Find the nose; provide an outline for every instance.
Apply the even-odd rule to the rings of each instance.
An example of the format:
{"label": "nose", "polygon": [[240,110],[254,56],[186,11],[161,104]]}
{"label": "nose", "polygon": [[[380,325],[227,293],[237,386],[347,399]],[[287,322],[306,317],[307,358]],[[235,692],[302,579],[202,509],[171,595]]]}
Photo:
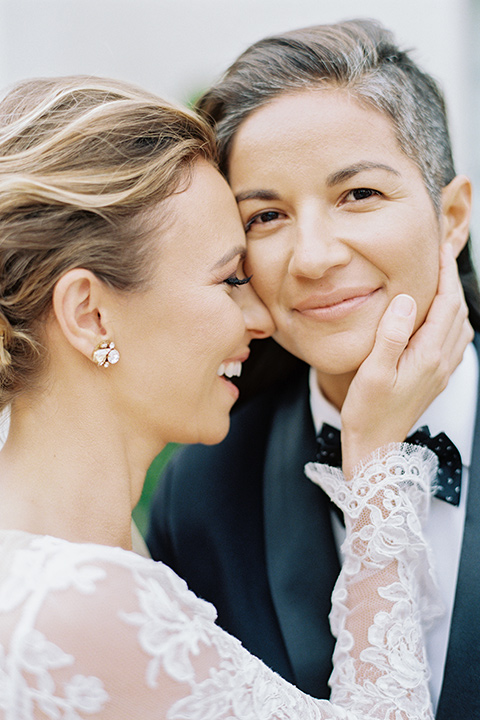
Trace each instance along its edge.
{"label": "nose", "polygon": [[312,279],[319,279],[331,268],[345,265],[349,262],[350,254],[348,244],[337,235],[334,220],[317,207],[305,208],[299,215],[296,224],[292,229],[294,236],[289,262],[289,273],[294,276]]}
{"label": "nose", "polygon": [[271,336],[275,330],[275,325],[268,309],[258,296],[251,284],[251,282],[238,288],[238,294],[236,299],[243,313],[246,329],[250,339],[264,339]]}

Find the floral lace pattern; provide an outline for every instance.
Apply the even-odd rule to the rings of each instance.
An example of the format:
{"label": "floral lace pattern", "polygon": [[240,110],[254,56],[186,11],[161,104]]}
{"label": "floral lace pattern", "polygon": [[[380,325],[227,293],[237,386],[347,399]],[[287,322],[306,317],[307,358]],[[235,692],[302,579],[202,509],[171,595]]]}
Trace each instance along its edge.
{"label": "floral lace pattern", "polygon": [[[345,560],[332,596],[331,626],[336,642],[332,679],[332,701],[361,714],[387,718],[429,717],[431,713],[430,699],[427,689],[428,668],[424,651],[422,630],[442,611],[437,599],[436,584],[431,571],[430,553],[423,539],[422,524],[426,519],[431,493],[431,479],[436,474],[437,458],[428,449],[404,444],[394,445],[373,454],[366,463],[357,469],[352,480],[347,482],[339,470],[312,463],[306,466],[306,474],[324,489],[344,513],[347,533],[342,550]],[[354,600],[372,587],[372,582],[377,588],[379,602],[376,608],[369,603],[364,607]],[[357,633],[360,622],[368,628],[368,646],[356,648],[352,629]]]}
{"label": "floral lace pattern", "polygon": [[[189,591],[185,583],[164,565],[113,547],[81,544],[14,531],[0,532],[0,716],[8,720],[86,720],[91,717],[106,720],[167,718],[171,720],[290,720],[297,717],[306,720],[389,718],[399,720],[432,718],[427,689],[427,671],[421,638],[421,619],[434,613],[433,586],[429,571],[428,556],[421,532],[421,521],[427,510],[430,478],[436,467],[428,450],[392,448],[386,456],[374,458],[347,484],[340,472],[310,464],[306,473],[331,494],[345,512],[348,531],[345,546],[346,561],[335,590],[331,620],[337,639],[332,680],[332,702],[312,699],[280,678],[215,624],[215,608]],[[374,589],[374,603],[363,601],[366,586]]]}

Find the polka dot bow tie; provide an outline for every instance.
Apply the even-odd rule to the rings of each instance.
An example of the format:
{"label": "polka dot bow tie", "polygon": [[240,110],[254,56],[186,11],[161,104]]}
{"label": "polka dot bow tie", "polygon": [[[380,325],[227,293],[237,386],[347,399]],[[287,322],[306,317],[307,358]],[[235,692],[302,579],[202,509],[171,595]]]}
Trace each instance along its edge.
{"label": "polka dot bow tie", "polygon": [[[442,432],[432,438],[428,426],[422,426],[405,440],[411,444],[426,446],[437,455],[439,464],[435,486],[435,496],[453,505],[458,505],[460,500],[462,465],[460,453],[456,447],[450,440],[446,434]],[[340,431],[332,426],[324,423],[317,437],[317,446],[316,461],[322,463],[341,468],[341,454]]]}

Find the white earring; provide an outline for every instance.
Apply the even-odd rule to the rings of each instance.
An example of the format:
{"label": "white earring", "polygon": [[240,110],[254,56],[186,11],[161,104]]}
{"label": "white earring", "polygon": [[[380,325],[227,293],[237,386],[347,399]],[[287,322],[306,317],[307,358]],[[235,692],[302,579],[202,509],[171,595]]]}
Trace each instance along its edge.
{"label": "white earring", "polygon": [[120,360],[120,355],[118,351],[115,347],[114,341],[108,342],[105,341],[98,344],[93,351],[92,358],[93,362],[99,367],[107,367],[111,364],[115,364]]}

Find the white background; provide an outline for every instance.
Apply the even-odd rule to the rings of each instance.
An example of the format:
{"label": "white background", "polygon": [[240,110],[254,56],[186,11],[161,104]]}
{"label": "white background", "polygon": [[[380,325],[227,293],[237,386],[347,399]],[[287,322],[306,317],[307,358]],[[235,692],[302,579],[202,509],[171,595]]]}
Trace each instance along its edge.
{"label": "white background", "polygon": [[0,0],[0,89],[19,79],[33,76],[83,73],[108,76],[131,81],[169,98],[186,101],[208,86],[248,44],[266,35],[311,24],[331,22],[353,17],[374,17],[394,31],[403,48],[415,48],[415,59],[439,81],[447,96],[457,170],[480,180],[480,133],[477,129],[480,102],[477,98],[476,66],[480,64],[480,52],[476,49],[480,36],[478,0]]}

